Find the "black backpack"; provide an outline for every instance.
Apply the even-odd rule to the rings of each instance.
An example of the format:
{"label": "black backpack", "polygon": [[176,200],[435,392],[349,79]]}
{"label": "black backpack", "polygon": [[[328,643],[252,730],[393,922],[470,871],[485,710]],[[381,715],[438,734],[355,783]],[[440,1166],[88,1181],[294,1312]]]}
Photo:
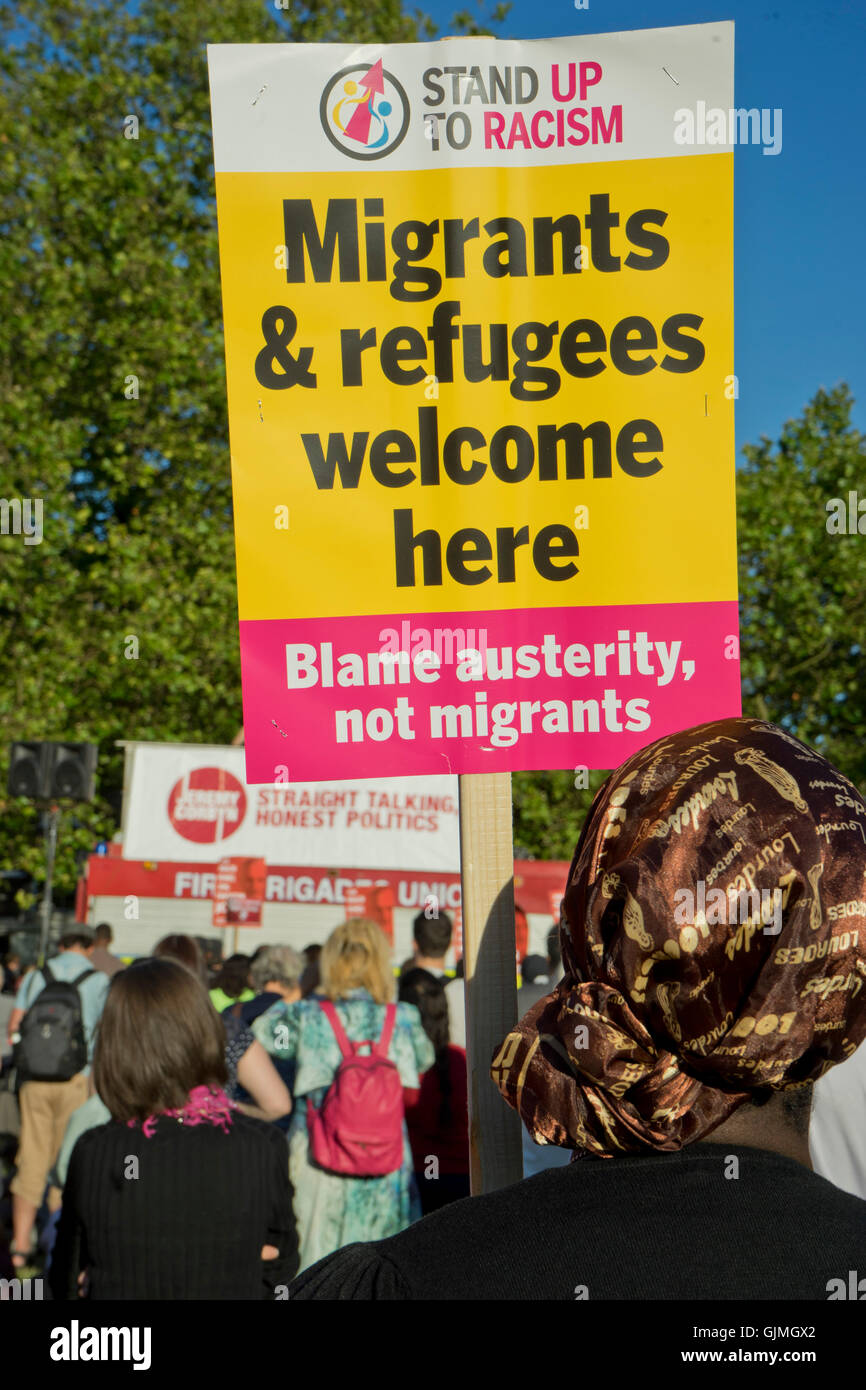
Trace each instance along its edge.
{"label": "black backpack", "polygon": [[82,1071],[88,1061],[79,988],[88,977],[99,972],[93,969],[85,970],[74,982],[56,981],[47,964],[41,972],[46,982],[45,986],[23,1017],[20,1027],[20,1040],[16,1049],[15,1064],[19,1074],[19,1082],[34,1081],[67,1081]]}

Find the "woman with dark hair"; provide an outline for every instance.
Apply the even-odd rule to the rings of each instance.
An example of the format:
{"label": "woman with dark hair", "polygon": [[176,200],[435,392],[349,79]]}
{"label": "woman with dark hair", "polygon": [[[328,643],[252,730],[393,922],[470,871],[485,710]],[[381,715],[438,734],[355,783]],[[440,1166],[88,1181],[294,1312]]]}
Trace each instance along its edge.
{"label": "woman with dark hair", "polygon": [[225,1094],[226,1069],[223,1030],[202,985],[185,967],[168,959],[140,960],[112,979],[94,1053],[94,1082],[111,1115],[111,1122],[83,1134],[72,1152],[50,1278],[54,1298],[64,1300],[78,1297],[84,1273],[93,1299],[264,1299],[291,1278],[299,1265],[285,1140],[275,1128],[240,1112]]}
{"label": "woman with dark hair", "polygon": [[208,985],[207,970],[203,954],[197,941],[193,937],[183,934],[169,934],[159,941],[151,953],[153,958],[166,958],[178,960],[195,974],[207,988]]}
{"label": "woman with dark hair", "polygon": [[400,977],[399,1000],[419,1008],[422,1025],[435,1050],[435,1063],[422,1077],[419,1091],[405,1092],[405,1112],[417,1185],[424,1215],[469,1194],[469,1161],[466,1054],[464,1050],[449,1043],[449,1014],[445,985],[424,968],[411,968]]}
{"label": "woman with dark hair", "polygon": [[[271,1059],[246,1025],[230,1026],[225,1016],[222,1020],[224,1032],[224,1054],[227,1071],[226,1094],[245,1114],[281,1125],[285,1131],[291,1107],[291,1096],[288,1086]],[[53,1174],[58,1187],[64,1186],[71,1156],[77,1140],[84,1132],[108,1121],[110,1114],[99,1094],[95,1091],[72,1114],[66,1127]],[[182,934],[171,934],[161,939],[153,949],[153,959],[167,959],[179,962],[207,987],[206,969],[202,952],[195,938]]]}
{"label": "woman with dark hair", "polygon": [[[210,1000],[221,1014],[225,1035],[225,1054],[228,1073],[225,1089],[230,1099],[237,1101],[244,1112],[259,1118],[277,1122],[288,1116],[291,1108],[291,1096],[284,1080],[247,1024],[240,1019],[228,1017],[220,1005],[220,996],[228,999],[228,1005],[237,1004],[254,998],[253,990],[244,988],[249,979],[250,957],[240,954],[227,958],[218,977],[222,985],[209,991]],[[195,939],[185,935],[172,935],[165,938],[154,948],[153,955],[177,959],[197,974],[207,984],[203,954]]]}
{"label": "woman with dark hair", "polygon": [[227,957],[223,962],[212,987],[209,992],[211,1000],[218,1013],[222,1013],[225,1009],[238,1002],[244,1003],[254,998],[254,992],[250,985],[250,957],[240,952]]}

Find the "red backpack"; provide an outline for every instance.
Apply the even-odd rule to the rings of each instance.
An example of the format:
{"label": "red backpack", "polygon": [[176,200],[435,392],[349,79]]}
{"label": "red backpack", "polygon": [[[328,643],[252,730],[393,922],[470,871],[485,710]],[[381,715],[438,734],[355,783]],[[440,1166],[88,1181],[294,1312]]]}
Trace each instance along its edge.
{"label": "red backpack", "polygon": [[[400,1169],[403,1163],[403,1092],[398,1068],[387,1056],[396,1018],[396,1005],[388,1004],[383,1030],[378,1043],[368,1041],[350,1042],[331,1001],[318,1000],[338,1041],[342,1058],[332,1083],[319,1110],[308,1099],[307,1116],[312,1158],[319,1167],[344,1176],[380,1177]],[[358,1050],[369,1046],[370,1053],[362,1056]]]}

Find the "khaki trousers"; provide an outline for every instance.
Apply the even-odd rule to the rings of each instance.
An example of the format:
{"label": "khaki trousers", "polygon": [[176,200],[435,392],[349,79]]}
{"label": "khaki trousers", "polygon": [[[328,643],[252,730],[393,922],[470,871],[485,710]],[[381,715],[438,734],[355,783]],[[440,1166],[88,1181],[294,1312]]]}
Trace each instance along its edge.
{"label": "khaki trousers", "polygon": [[[26,1082],[19,1091],[21,1130],[17,1159],[17,1172],[10,1185],[11,1192],[24,1198],[38,1208],[41,1204],[48,1176],[55,1164],[70,1116],[88,1097],[88,1077],[82,1072],[64,1082]],[[48,1209],[53,1212],[61,1206],[61,1190],[51,1185],[48,1196]]]}

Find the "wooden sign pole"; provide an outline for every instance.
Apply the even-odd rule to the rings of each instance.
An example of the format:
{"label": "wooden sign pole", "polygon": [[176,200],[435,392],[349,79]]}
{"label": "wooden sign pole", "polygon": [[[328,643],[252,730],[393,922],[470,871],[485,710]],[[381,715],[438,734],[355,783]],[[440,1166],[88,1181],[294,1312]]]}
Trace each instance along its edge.
{"label": "wooden sign pole", "polygon": [[459,775],[460,838],[468,1080],[471,1193],[476,1195],[503,1187],[522,1179],[520,1117],[504,1102],[489,1075],[493,1053],[517,1021],[511,782],[510,772]]}

